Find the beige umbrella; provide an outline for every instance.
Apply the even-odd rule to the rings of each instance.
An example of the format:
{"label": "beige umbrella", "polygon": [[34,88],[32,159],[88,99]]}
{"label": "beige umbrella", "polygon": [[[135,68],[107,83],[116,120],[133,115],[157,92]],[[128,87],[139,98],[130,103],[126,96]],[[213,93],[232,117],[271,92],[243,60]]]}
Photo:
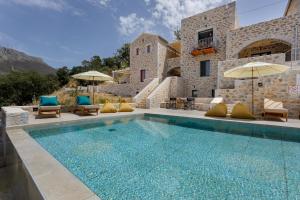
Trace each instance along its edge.
{"label": "beige umbrella", "polygon": [[224,77],[231,78],[251,78],[252,80],[252,112],[253,114],[254,106],[254,86],[253,79],[259,77],[273,75],[285,72],[289,69],[289,67],[284,65],[276,64],[261,62],[251,62],[249,63],[229,70],[224,73]]}
{"label": "beige umbrella", "polygon": [[81,80],[85,80],[92,81],[93,83],[93,104],[94,102],[94,82],[97,81],[113,81],[113,78],[110,76],[100,72],[96,71],[88,71],[86,72],[80,73],[72,76],[73,78]]}

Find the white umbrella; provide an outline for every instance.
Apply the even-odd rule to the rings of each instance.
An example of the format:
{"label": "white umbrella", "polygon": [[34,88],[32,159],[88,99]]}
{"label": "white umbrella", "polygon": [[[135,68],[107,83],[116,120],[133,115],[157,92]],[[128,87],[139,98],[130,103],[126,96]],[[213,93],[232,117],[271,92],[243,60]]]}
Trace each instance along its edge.
{"label": "white umbrella", "polygon": [[282,73],[288,70],[289,68],[290,67],[284,65],[276,64],[261,62],[251,62],[249,63],[229,70],[224,73],[224,77],[231,78],[251,78],[252,80],[252,112],[253,114],[254,106],[254,86],[253,79],[257,77],[267,76]]}
{"label": "white umbrella", "polygon": [[94,102],[94,82],[97,81],[113,81],[113,78],[110,76],[100,72],[96,71],[89,71],[81,73],[71,76],[76,79],[92,81],[93,83],[93,104]]}

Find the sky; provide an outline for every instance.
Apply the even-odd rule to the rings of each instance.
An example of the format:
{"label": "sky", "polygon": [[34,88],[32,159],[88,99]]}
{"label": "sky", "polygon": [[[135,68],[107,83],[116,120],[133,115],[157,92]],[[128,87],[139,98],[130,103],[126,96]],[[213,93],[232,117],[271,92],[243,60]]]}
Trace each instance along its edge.
{"label": "sky", "polygon": [[[112,56],[121,45],[132,40],[143,32],[149,32],[158,34],[170,41],[174,40],[173,31],[179,28],[181,19],[230,2],[233,0],[0,0],[0,46],[14,48],[25,52],[29,54],[43,58],[45,62],[54,67],[59,67],[66,66],[70,67],[80,65],[81,61],[90,58],[95,55],[100,55],[102,58]],[[283,16],[284,11],[288,0],[237,0],[237,11],[241,27],[276,18]]]}

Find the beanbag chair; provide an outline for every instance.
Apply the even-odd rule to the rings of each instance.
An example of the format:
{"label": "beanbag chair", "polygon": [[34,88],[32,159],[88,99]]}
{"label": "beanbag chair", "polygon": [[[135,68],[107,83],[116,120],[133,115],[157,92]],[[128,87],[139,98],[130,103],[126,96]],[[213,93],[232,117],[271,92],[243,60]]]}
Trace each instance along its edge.
{"label": "beanbag chair", "polygon": [[103,113],[116,113],[117,111],[117,110],[114,106],[113,104],[108,101],[107,100],[100,112]]}
{"label": "beanbag chair", "polygon": [[205,116],[212,117],[226,117],[227,115],[227,108],[226,104],[222,103],[220,103],[216,105],[205,114]]}
{"label": "beanbag chair", "polygon": [[133,112],[134,110],[129,103],[128,103],[124,100],[122,100],[120,104],[119,112]]}
{"label": "beanbag chair", "polygon": [[255,118],[251,113],[247,105],[241,103],[237,103],[233,108],[231,115],[232,118],[243,119],[255,119]]}

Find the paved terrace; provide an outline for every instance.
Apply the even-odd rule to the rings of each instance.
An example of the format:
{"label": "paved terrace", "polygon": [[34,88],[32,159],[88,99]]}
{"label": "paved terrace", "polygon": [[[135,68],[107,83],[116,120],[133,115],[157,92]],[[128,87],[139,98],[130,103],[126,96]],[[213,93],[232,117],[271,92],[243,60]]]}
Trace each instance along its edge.
{"label": "paved terrace", "polygon": [[242,120],[232,119],[228,117],[226,118],[213,118],[205,117],[206,112],[193,110],[182,110],[162,109],[137,109],[131,113],[119,113],[105,114],[101,113],[97,116],[93,115],[82,116],[71,113],[62,113],[61,117],[59,118],[54,117],[50,118],[38,118],[35,113],[30,113],[29,120],[29,125],[34,125],[51,123],[60,122],[65,122],[81,120],[85,120],[110,117],[117,116],[124,116],[134,114],[141,114],[145,113],[156,114],[168,115],[188,117],[197,118],[201,118],[221,120],[236,121],[257,124],[273,125],[277,126],[292,127],[300,128],[300,120],[296,119],[291,119],[287,122],[278,118],[266,118],[266,120],[259,119],[255,120]]}

